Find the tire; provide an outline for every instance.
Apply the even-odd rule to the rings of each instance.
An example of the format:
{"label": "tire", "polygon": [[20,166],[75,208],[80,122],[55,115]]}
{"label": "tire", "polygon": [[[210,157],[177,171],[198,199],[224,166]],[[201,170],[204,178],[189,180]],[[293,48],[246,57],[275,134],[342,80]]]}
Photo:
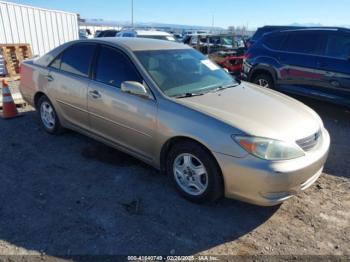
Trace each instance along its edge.
{"label": "tire", "polygon": [[260,73],[254,77],[253,82],[254,83],[258,85],[262,86],[266,88],[274,89],[274,83],[273,79],[269,74],[265,73]]}
{"label": "tire", "polygon": [[37,108],[42,127],[43,127],[45,131],[51,134],[58,134],[62,133],[64,129],[61,125],[59,119],[55,110],[52,104],[49,99],[45,96],[41,96],[39,100],[37,106],[38,104]]}
{"label": "tire", "polygon": [[[214,202],[223,197],[223,181],[221,171],[216,161],[211,154],[200,145],[194,142],[186,141],[174,145],[170,150],[167,156],[166,163],[166,172],[168,176],[172,181],[179,193],[186,199],[194,203]],[[191,163],[189,171],[186,167],[185,159]],[[204,173],[202,167],[204,167]]]}

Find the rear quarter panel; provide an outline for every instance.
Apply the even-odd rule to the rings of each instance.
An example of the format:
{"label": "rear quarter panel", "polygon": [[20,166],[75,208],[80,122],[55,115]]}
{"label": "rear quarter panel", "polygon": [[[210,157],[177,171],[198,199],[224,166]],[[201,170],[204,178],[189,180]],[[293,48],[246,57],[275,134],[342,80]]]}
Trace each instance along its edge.
{"label": "rear quarter panel", "polygon": [[48,74],[48,70],[44,67],[33,64],[33,60],[27,60],[21,64],[21,74],[20,72],[21,78],[19,88],[22,95],[23,99],[31,105],[34,106],[34,98],[36,93],[40,91],[46,94],[47,92],[46,87],[48,82],[45,76]]}

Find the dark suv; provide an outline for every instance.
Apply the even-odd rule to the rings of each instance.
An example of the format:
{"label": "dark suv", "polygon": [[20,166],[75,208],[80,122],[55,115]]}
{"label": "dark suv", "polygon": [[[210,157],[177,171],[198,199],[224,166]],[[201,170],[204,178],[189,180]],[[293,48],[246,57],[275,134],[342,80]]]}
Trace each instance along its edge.
{"label": "dark suv", "polygon": [[265,87],[272,88],[287,92],[311,97],[329,101],[348,106],[350,106],[350,30],[342,28],[313,28],[309,29],[287,30],[265,34],[262,38],[249,48],[246,55],[243,66],[242,78]]}
{"label": "dark suv", "polygon": [[290,29],[299,29],[304,28],[306,27],[292,26],[271,26],[267,25],[259,28],[257,30],[251,38],[246,43],[248,48],[256,42],[261,38],[262,38],[264,34],[274,32],[274,31],[278,31]]}

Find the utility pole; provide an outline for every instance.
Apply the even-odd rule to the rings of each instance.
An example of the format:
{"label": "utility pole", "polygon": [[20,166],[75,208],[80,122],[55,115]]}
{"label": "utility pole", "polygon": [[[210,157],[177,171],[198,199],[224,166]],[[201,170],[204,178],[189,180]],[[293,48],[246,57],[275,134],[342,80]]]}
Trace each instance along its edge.
{"label": "utility pole", "polygon": [[131,20],[132,28],[134,28],[134,2],[135,1],[131,0]]}

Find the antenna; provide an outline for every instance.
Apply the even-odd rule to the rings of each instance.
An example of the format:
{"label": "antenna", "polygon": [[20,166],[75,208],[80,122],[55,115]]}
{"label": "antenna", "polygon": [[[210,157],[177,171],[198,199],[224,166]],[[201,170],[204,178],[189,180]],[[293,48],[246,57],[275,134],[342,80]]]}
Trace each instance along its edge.
{"label": "antenna", "polygon": [[133,29],[134,27],[134,2],[135,1],[131,0],[131,23]]}

